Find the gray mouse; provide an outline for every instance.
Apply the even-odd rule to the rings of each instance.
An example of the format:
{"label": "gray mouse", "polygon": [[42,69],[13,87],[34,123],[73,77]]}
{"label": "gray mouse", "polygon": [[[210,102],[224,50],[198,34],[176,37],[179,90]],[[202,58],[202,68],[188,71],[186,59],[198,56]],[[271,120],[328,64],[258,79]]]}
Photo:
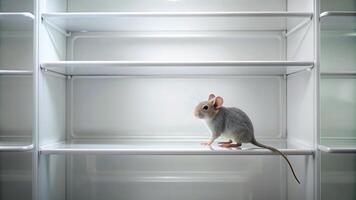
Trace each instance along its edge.
{"label": "gray mouse", "polygon": [[250,119],[247,114],[243,111],[237,108],[231,107],[223,107],[223,98],[219,96],[215,96],[214,94],[210,94],[207,101],[204,101],[200,103],[195,107],[194,114],[197,118],[204,119],[212,134],[210,140],[201,144],[206,145],[211,145],[214,141],[216,139],[222,135],[230,139],[228,142],[221,142],[218,144],[222,147],[240,147],[242,143],[251,143],[259,147],[268,149],[276,153],[279,153],[287,162],[293,174],[296,181],[300,184],[300,182],[298,179],[290,162],[286,156],[276,148],[259,143],[255,138],[254,133],[253,125]]}

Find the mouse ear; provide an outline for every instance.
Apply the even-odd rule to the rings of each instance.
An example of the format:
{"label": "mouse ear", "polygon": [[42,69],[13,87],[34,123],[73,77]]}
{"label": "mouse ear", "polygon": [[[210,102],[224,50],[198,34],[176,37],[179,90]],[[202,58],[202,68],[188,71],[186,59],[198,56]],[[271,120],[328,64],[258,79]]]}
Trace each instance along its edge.
{"label": "mouse ear", "polygon": [[210,100],[216,97],[215,96],[214,94],[213,94],[209,94],[208,100]]}
{"label": "mouse ear", "polygon": [[223,104],[223,98],[219,96],[217,96],[216,98],[215,96],[214,103],[214,107],[216,108],[220,108]]}

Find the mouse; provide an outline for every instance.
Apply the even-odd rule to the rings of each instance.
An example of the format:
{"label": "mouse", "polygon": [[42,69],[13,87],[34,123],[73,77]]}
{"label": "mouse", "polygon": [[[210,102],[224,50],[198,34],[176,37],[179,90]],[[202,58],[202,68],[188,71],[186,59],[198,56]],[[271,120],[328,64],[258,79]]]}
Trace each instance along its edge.
{"label": "mouse", "polygon": [[287,162],[291,170],[296,181],[300,184],[292,165],[286,155],[274,147],[263,144],[257,141],[254,134],[254,130],[252,122],[248,115],[240,109],[235,107],[224,107],[223,105],[224,99],[219,96],[215,96],[214,94],[210,94],[207,101],[202,101],[195,107],[194,112],[195,117],[204,120],[211,132],[211,137],[207,142],[203,142],[202,145],[212,145],[215,140],[221,136],[224,136],[230,140],[226,142],[219,142],[219,146],[228,148],[233,147],[240,147],[244,143],[250,143],[261,148],[269,149],[273,152],[280,154]]}

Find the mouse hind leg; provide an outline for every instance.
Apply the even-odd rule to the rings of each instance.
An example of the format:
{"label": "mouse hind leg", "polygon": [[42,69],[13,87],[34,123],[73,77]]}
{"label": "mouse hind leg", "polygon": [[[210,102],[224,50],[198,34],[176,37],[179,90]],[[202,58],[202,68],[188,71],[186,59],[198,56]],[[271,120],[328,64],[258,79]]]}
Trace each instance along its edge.
{"label": "mouse hind leg", "polygon": [[233,142],[230,138],[229,142],[224,142],[226,143],[222,142],[224,143],[219,143],[219,146],[222,147],[228,148],[233,147],[239,147],[241,146],[241,142],[240,144],[239,140],[235,140],[235,143],[233,143]]}
{"label": "mouse hind leg", "polygon": [[240,147],[241,145],[241,143],[230,143],[226,144],[227,143],[223,144],[219,144],[220,147],[230,148],[231,147]]}
{"label": "mouse hind leg", "polygon": [[229,141],[223,142],[218,142],[219,145],[226,144],[230,144],[234,142],[230,139]]}
{"label": "mouse hind leg", "polygon": [[234,144],[233,142],[230,138],[229,143],[222,143],[220,144],[219,142],[219,146],[222,147],[228,148],[233,147],[239,147],[243,144],[242,143],[240,139],[240,135],[241,134],[238,133],[234,134],[233,139],[235,142]]}

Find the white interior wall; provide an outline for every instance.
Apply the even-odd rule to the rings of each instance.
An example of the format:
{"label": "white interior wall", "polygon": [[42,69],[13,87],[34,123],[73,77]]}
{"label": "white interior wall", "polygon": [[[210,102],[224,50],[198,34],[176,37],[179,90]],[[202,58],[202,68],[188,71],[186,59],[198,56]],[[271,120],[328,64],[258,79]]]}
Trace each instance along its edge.
{"label": "white interior wall", "polygon": [[33,12],[34,8],[34,1],[32,0],[0,0],[0,12]]}
{"label": "white interior wall", "polygon": [[280,32],[251,32],[221,31],[219,32],[133,32],[111,33],[91,33],[85,34],[77,33],[72,35],[68,40],[68,60],[118,60],[149,61],[210,61],[233,60],[285,60],[285,39]]}
{"label": "white interior wall", "polygon": [[74,155],[69,157],[71,161],[72,167],[68,177],[71,187],[68,187],[68,200],[81,199],[96,199],[103,198],[108,200],[115,199],[150,199],[148,200],[169,198],[173,200],[184,199],[219,199],[223,196],[225,200],[240,199],[255,199],[259,200],[266,199],[282,200],[287,199],[285,187],[286,183],[285,174],[286,164],[283,159],[278,156],[221,156],[183,156],[151,156],[147,155],[141,156],[118,156],[102,155],[98,156],[92,155]]}
{"label": "white interior wall", "polygon": [[88,12],[92,11],[100,12],[104,11],[105,12],[122,11],[126,12],[135,11],[178,11],[281,11],[285,10],[286,6],[286,0],[266,0],[262,1],[256,0],[181,0],[177,1],[173,0],[145,0],[144,2],[139,0],[68,0],[68,12],[79,12],[84,11]]}
{"label": "white interior wall", "polygon": [[[67,79],[63,76],[41,71],[39,75],[39,146],[56,143],[66,140],[66,107]],[[54,200],[65,200],[66,198],[67,177],[66,173],[67,163],[65,158],[58,156],[42,156],[39,157],[39,179],[40,187],[39,195],[41,200],[45,200],[49,199]],[[41,38],[39,42],[39,58],[40,62],[52,60],[53,61],[66,60],[66,42],[67,38],[52,28],[47,26],[43,23],[40,23],[39,32],[39,38]],[[66,11],[67,6],[65,1],[50,0],[46,1],[39,1],[40,12],[55,12]]]}
{"label": "white interior wall", "polygon": [[[312,145],[314,144],[314,127],[315,121],[314,117],[315,107],[314,103],[315,94],[315,68],[310,71],[306,71],[288,76],[287,83],[287,117],[288,137],[297,139],[305,143]],[[309,24],[288,37],[287,42],[287,58],[295,60],[314,60],[314,32],[313,19]],[[301,10],[313,12],[314,1],[310,0],[288,0],[288,11],[292,11]]]}
{"label": "white interior wall", "polygon": [[257,76],[243,77],[227,77],[205,78],[201,77],[185,78],[147,78],[133,77],[129,78],[119,77],[103,78],[73,77],[72,82],[73,91],[69,92],[73,95],[71,102],[72,108],[72,138],[86,138],[155,137],[159,136],[168,137],[181,137],[185,136],[208,137],[208,131],[201,121],[193,117],[193,110],[197,103],[206,100],[209,93],[213,92],[225,98],[225,105],[238,107],[246,111],[253,120],[257,137],[268,138],[281,138],[284,133],[284,111],[285,83],[282,77],[274,76],[269,77]]}
{"label": "white interior wall", "polygon": [[24,31],[14,31],[4,30],[0,29],[0,69],[7,70],[33,70],[33,37],[32,30]]}
{"label": "white interior wall", "polygon": [[66,161],[65,157],[54,155],[49,156],[40,156],[38,165],[40,169],[39,178],[39,194],[40,200],[66,200],[66,189],[68,186],[66,182],[67,177],[66,174]]}
{"label": "white interior wall", "polygon": [[[310,71],[306,71],[291,75],[288,76],[287,81],[287,133],[288,141],[297,145],[301,145],[314,146],[315,130],[315,126],[316,122],[315,117],[315,97],[316,89],[315,85],[316,71],[316,67]],[[314,199],[314,163],[313,158],[307,156],[305,157],[289,157],[294,164],[297,173],[300,177],[304,177],[306,182],[302,182],[302,184],[296,187],[291,173],[289,173],[288,184],[288,199]],[[288,36],[287,43],[287,59],[298,60],[315,60],[314,56],[315,47],[314,18],[318,16],[313,16],[313,19],[305,26]],[[301,11],[299,10],[314,12],[314,0],[287,0],[287,10],[290,11]],[[296,22],[292,20],[288,20],[289,27]]]}
{"label": "white interior wall", "polygon": [[356,64],[355,66],[356,60],[355,54],[356,48],[356,34],[351,30],[342,30],[336,31],[322,30],[321,33],[321,58],[320,62],[321,68],[321,72],[333,72],[340,71],[338,72],[347,71],[356,71]]}
{"label": "white interior wall", "polygon": [[[214,92],[225,97],[227,106],[235,106],[247,109],[254,121],[258,137],[267,138],[282,138],[285,132],[283,99],[285,95],[284,82],[281,77],[269,78],[258,77],[244,78],[239,77],[233,78],[201,79],[182,78],[172,80],[157,78],[144,79],[140,78],[96,78],[74,77],[71,82],[75,91],[70,92],[73,100],[69,104],[73,104],[71,114],[72,118],[69,129],[73,138],[100,138],[140,136],[171,136],[175,137],[184,136],[202,137],[207,130],[203,127],[202,123],[192,117],[191,112],[197,102],[205,99],[209,92]],[[67,60],[173,60],[177,61],[196,60],[286,60],[285,39],[280,32],[189,32],[176,34],[160,32],[132,33],[74,33],[67,42]],[[225,9],[229,7],[239,10],[260,10],[264,8],[268,10],[286,10],[285,1],[269,1],[265,3],[254,1],[228,1],[224,3],[213,1],[206,2],[194,1],[189,4],[189,9],[195,11],[208,10],[212,8]],[[161,9],[158,4],[162,6],[162,11],[170,10],[171,2],[153,1],[144,8],[137,1],[121,2],[104,1],[95,11],[108,11],[106,6],[117,9],[129,10],[136,9],[145,11],[155,8]],[[92,4],[75,1],[68,1],[68,11],[94,11]],[[137,106],[144,107],[147,103],[141,94],[147,94],[147,89],[155,96],[147,95],[149,104],[155,107],[136,110]],[[172,6],[179,11],[187,9],[186,2],[175,2],[181,6]],[[257,102],[263,99],[267,100],[271,106],[267,107],[262,106],[262,102]],[[178,106],[176,101],[177,97],[184,100],[182,104]],[[161,114],[161,110],[170,110],[170,113],[165,112]],[[122,110],[123,103],[126,109]],[[143,125],[133,126],[138,123]],[[162,108],[156,107],[160,104]]]}
{"label": "white interior wall", "polygon": [[[40,96],[39,97],[39,131],[40,145],[54,143],[65,139],[66,131],[66,125],[65,121],[66,113],[66,79],[57,75],[49,75],[42,71],[39,75],[39,86],[40,84],[39,92]],[[50,28],[41,23],[39,29],[39,37],[41,38],[39,46],[40,50],[40,54],[39,57],[41,62],[48,60],[65,60],[66,54],[66,37],[57,32],[57,31]],[[40,11],[44,12],[48,10],[59,10],[65,6],[66,8],[65,1],[40,1]]]}
{"label": "white interior wall", "polygon": [[32,192],[32,153],[24,152],[19,153],[13,152],[0,152],[0,199],[9,200],[7,199],[26,200],[30,199]]}
{"label": "white interior wall", "polygon": [[296,141],[313,146],[314,144],[314,126],[315,122],[314,115],[314,100],[315,96],[314,94],[315,90],[314,77],[314,71],[307,71],[288,76],[287,85],[287,134],[289,139],[296,139]]}
{"label": "white interior wall", "polygon": [[356,1],[354,0],[336,0],[338,1],[332,0],[320,0],[321,12],[328,11],[355,11],[356,9]]}
{"label": "white interior wall", "polygon": [[[290,60],[304,61],[307,60],[314,60],[314,23],[311,19],[310,23],[303,27],[293,34],[289,35],[287,39],[287,59]],[[314,12],[314,7],[313,0],[288,0],[287,5],[287,11],[295,11]],[[288,26],[289,30],[295,23],[295,19],[288,19]],[[313,17],[318,17],[317,15]]]}
{"label": "white interior wall", "polygon": [[32,76],[7,76],[1,75],[0,80],[0,137],[31,137],[32,133],[33,113],[33,97],[32,80]]}
{"label": "white interior wall", "polygon": [[[337,154],[323,153],[321,159],[321,179],[320,183],[321,185],[321,198],[324,200],[342,199],[343,200],[352,200],[356,198],[355,188],[356,182],[355,178],[356,160],[356,154]],[[337,188],[337,190],[334,189]]]}
{"label": "white interior wall", "polygon": [[323,76],[321,80],[321,88],[320,92],[321,96],[321,135],[323,138],[336,139],[356,139],[355,130],[356,132],[356,127],[355,123],[356,119],[356,81],[355,77],[351,76],[346,77],[344,76]]}

